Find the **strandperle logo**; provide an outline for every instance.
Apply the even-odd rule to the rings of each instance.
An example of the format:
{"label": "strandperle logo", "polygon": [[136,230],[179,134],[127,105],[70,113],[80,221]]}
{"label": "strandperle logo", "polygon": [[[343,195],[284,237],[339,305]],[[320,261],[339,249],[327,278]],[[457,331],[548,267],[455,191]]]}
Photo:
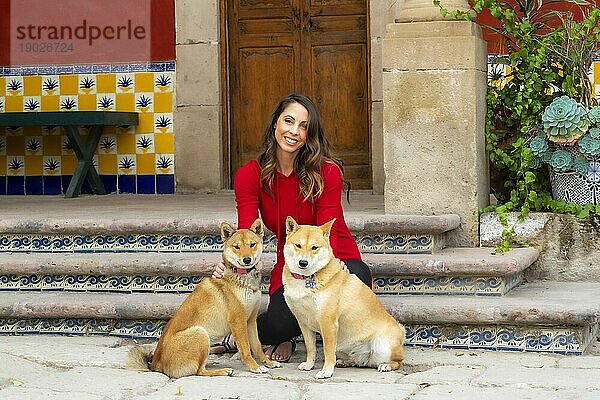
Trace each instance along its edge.
{"label": "strandperle logo", "polygon": [[15,65],[44,64],[57,64],[109,62],[118,62],[151,59],[151,0],[105,0],[101,2],[96,0],[11,0],[10,12],[11,50],[11,63]]}
{"label": "strandperle logo", "polygon": [[99,26],[89,24],[85,18],[81,24],[74,27],[69,25],[54,26],[38,25],[30,24],[26,26],[22,25],[16,27],[17,34],[16,38],[19,40],[44,41],[71,41],[74,39],[85,40],[89,46],[93,45],[95,40],[120,40],[124,39],[131,40],[142,40],[146,39],[148,34],[144,26],[134,25],[132,20],[127,20],[126,25],[119,25],[115,26],[111,25]]}

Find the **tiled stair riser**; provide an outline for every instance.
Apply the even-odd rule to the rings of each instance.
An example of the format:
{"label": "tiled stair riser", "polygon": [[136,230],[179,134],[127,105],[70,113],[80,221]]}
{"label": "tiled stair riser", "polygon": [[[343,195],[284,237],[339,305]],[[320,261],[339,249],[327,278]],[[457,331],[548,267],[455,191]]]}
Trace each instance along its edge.
{"label": "tiled stair riser", "polygon": [[[141,293],[191,293],[197,284],[203,279],[199,276],[172,276],[148,275],[120,276],[86,275],[0,275],[0,291],[37,291],[98,292]],[[507,292],[521,282],[523,275],[519,273],[509,277],[455,277],[415,278],[375,277],[373,281],[373,291],[378,294],[387,295],[407,294],[420,295],[434,294],[445,295],[449,294],[464,295],[499,296]],[[263,292],[267,294],[269,283],[269,276],[263,276],[261,286]]]}
{"label": "tiled stair riser", "polygon": [[[406,346],[416,346],[461,349],[484,349],[502,351],[555,353],[560,354],[579,355],[598,334],[598,325],[563,327],[484,326],[459,326],[461,327],[426,325],[406,325],[407,331]],[[0,319],[0,334],[31,334],[106,335],[140,339],[158,339],[167,321],[159,320],[131,321],[126,320],[64,319]]]}
{"label": "tiled stair riser", "polygon": [[[0,252],[151,252],[216,252],[222,250],[222,241],[219,235],[145,234],[103,235],[43,235],[21,234],[6,234],[0,236]],[[387,253],[391,254],[424,253],[428,254],[443,248],[443,239],[437,235],[357,234],[355,238],[362,253]],[[274,236],[270,235],[265,237],[265,252],[275,252],[276,240]]]}

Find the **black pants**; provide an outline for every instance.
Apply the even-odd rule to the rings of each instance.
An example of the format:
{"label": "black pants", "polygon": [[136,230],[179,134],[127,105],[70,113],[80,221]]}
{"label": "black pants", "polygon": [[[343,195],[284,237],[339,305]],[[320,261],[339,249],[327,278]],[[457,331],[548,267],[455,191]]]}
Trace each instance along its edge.
{"label": "black pants", "polygon": [[[271,295],[267,311],[259,315],[257,320],[259,339],[263,345],[272,345],[281,343],[300,335],[301,333],[298,323],[284,299],[284,289],[282,286]],[[353,259],[344,261],[350,273],[354,274],[363,282],[370,287],[372,286],[372,278],[370,269],[367,264],[359,260]]]}

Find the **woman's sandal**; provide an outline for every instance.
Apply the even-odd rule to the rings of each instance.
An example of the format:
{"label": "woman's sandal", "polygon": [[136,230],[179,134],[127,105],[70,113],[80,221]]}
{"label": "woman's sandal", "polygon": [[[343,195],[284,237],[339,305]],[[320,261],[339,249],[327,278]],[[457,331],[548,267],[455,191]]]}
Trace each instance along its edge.
{"label": "woman's sandal", "polygon": [[[296,343],[295,339],[291,339],[279,343],[273,346],[272,350],[269,357],[271,360],[285,363],[289,362],[296,349]],[[272,354],[277,351],[277,349],[280,345],[284,343],[289,343],[287,342],[291,343],[291,350],[290,354],[287,358],[278,360],[271,358]]]}
{"label": "woman's sandal", "polygon": [[[211,345],[210,350],[210,354],[216,354],[235,353],[237,352],[237,348],[231,334],[229,334],[224,337],[222,341]],[[223,350],[219,352],[219,348],[223,348]]]}

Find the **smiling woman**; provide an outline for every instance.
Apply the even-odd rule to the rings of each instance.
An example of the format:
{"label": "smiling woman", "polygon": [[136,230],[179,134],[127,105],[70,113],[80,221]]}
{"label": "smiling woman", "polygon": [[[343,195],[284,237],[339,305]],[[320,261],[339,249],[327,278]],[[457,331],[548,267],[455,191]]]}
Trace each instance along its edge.
{"label": "smiling woman", "polygon": [[[258,329],[261,343],[273,345],[266,355],[277,361],[287,361],[294,349],[293,338],[300,334],[300,328],[283,297],[282,274],[284,261],[283,250],[286,237],[285,221],[289,215],[303,225],[320,225],[335,219],[329,238],[335,257],[345,262],[349,271],[355,274],[367,285],[371,286],[371,275],[369,267],[362,261],[357,245],[349,231],[345,221],[341,202],[343,183],[343,170],[341,162],[333,155],[324,131],[319,114],[312,100],[306,96],[293,93],[283,98],[272,113],[264,133],[261,152],[257,160],[252,160],[238,170],[234,179],[234,187],[238,218],[238,228],[248,228],[260,214],[266,227],[277,235],[277,261],[271,274],[269,291],[270,300],[267,312],[258,316]],[[227,339],[219,346],[226,349],[232,345]]]}

